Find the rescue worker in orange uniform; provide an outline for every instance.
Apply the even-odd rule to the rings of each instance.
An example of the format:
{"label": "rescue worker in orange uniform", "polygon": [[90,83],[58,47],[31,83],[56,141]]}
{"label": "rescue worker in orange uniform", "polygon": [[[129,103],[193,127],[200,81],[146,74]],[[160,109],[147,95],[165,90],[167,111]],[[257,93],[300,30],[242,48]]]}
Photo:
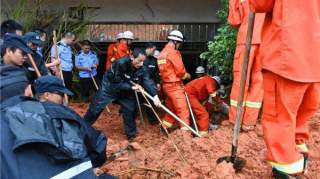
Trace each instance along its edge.
{"label": "rescue worker in orange uniform", "polygon": [[132,41],[134,38],[133,33],[129,31],[125,31],[127,32],[122,32],[116,35],[117,42],[113,44],[110,44],[107,51],[106,67],[106,71],[110,69],[112,62],[113,62],[118,59],[128,56],[130,56],[131,52],[130,48]]}
{"label": "rescue worker in orange uniform", "polygon": [[262,69],[264,88],[264,103],[262,121],[264,136],[267,148],[267,160],[271,164],[275,178],[288,178],[296,175],[304,171],[306,165],[308,149],[306,143],[309,137],[308,126],[307,121],[314,115],[318,108],[320,91],[320,0],[314,0],[303,1],[299,0],[250,0],[250,7],[253,12],[258,12],[267,13],[262,33],[262,40],[259,54],[262,61]]}
{"label": "rescue worker in orange uniform", "polygon": [[200,66],[196,68],[196,72],[197,78],[188,83],[185,87],[185,91],[187,92],[192,109],[194,113],[197,125],[199,130],[199,134],[202,136],[206,136],[208,134],[209,128],[209,114],[206,110],[204,106],[202,104],[208,101],[209,97],[213,99],[214,98],[216,97],[216,92],[222,82],[218,76],[210,77],[211,76],[205,74],[205,70],[204,67]]}
{"label": "rescue worker in orange uniform", "polygon": [[[262,85],[263,85],[261,69],[261,65],[260,61],[258,57],[259,45],[261,41],[261,31],[265,17],[265,13],[260,13],[256,15],[252,40],[251,51],[249,61],[247,77],[245,90],[244,103],[244,107],[242,119],[242,129],[246,131],[253,130],[258,118],[259,112],[262,105],[263,94]],[[228,21],[230,25],[238,29],[236,50],[234,58],[233,67],[233,84],[231,93],[230,100],[231,107],[229,113],[229,122],[235,123],[236,110],[237,106],[237,102],[239,94],[239,89],[245,49],[246,34],[247,32],[249,12],[249,4],[248,0],[229,0],[229,10]]]}
{"label": "rescue worker in orange uniform", "polygon": [[[183,35],[179,30],[174,30],[169,33],[167,38],[168,42],[164,48],[159,55],[157,62],[160,74],[160,77],[162,81],[162,87],[164,94],[166,98],[166,106],[173,112],[182,120],[187,124],[190,125],[189,116],[189,112],[184,89],[183,80],[190,79],[190,74],[186,72],[182,59],[181,54],[178,49],[181,45],[183,41]],[[174,118],[167,114],[165,114],[163,122],[166,127],[170,128],[176,123]],[[187,131],[188,129],[182,125],[180,125],[180,129]]]}

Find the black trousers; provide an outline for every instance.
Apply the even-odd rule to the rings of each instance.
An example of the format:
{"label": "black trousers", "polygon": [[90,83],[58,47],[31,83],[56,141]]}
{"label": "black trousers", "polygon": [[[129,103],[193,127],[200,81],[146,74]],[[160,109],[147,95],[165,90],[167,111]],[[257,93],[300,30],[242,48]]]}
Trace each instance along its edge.
{"label": "black trousers", "polygon": [[138,112],[137,107],[137,103],[133,94],[131,93],[124,93],[114,84],[110,82],[105,78],[101,81],[101,87],[93,98],[89,107],[84,117],[85,121],[90,125],[91,125],[97,120],[101,113],[105,108],[105,106],[113,102],[115,102],[121,106],[122,115],[123,119],[125,132],[128,138],[129,139],[136,136],[137,131],[136,122],[135,120],[137,116]]}
{"label": "black trousers", "polygon": [[74,91],[72,89],[72,83],[73,75],[72,71],[62,71],[63,76],[65,85],[70,91]]}
{"label": "black trousers", "polygon": [[[97,91],[97,90],[91,77],[87,78],[80,78],[80,82],[81,90],[80,88],[81,95],[84,99],[88,99],[90,95],[90,91]],[[95,76],[94,78],[98,86],[98,84],[97,77]]]}

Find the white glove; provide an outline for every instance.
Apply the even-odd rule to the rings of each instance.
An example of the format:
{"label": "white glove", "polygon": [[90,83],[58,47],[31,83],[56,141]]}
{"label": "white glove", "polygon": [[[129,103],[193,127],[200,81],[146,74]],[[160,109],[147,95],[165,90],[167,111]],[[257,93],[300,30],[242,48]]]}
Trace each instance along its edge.
{"label": "white glove", "polygon": [[138,84],[137,84],[133,86],[132,85],[132,90],[139,92],[141,88],[142,90],[142,87]]}
{"label": "white glove", "polygon": [[153,102],[155,106],[159,107],[161,104],[161,102],[158,96],[159,95],[155,95],[153,98]]}

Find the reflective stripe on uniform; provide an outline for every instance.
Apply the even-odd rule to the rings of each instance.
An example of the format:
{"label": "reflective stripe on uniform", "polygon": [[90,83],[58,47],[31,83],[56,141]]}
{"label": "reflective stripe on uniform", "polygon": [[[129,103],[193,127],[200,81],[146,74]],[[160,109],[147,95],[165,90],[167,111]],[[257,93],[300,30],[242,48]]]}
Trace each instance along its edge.
{"label": "reflective stripe on uniform", "polygon": [[169,128],[173,126],[173,124],[171,124],[171,123],[164,120],[162,122],[165,126]]}
{"label": "reflective stripe on uniform", "polygon": [[[262,105],[262,103],[260,102],[244,101],[244,105],[242,106],[247,106],[247,107],[260,109]],[[231,106],[235,106],[236,107],[238,103],[236,100],[234,100],[230,99],[230,102]]]}
{"label": "reflective stripe on uniform", "polygon": [[89,169],[92,168],[92,164],[91,161],[88,161],[84,162],[80,164],[66,170],[58,174],[53,177],[50,178],[52,179],[61,179],[72,178]]}
{"label": "reflective stripe on uniform", "polygon": [[257,102],[247,101],[245,102],[245,106],[249,107],[254,108],[260,109],[262,105],[262,103],[261,102]]}
{"label": "reflective stripe on uniform", "polygon": [[304,143],[302,144],[298,144],[295,146],[303,152],[307,153],[308,151],[307,145]]}
{"label": "reflective stripe on uniform", "polygon": [[269,162],[273,168],[274,168],[280,171],[284,172],[288,174],[294,174],[298,173],[303,172],[304,168],[304,158],[301,158],[301,159],[293,163],[289,164],[282,164],[269,161]]}
{"label": "reflective stripe on uniform", "polygon": [[166,63],[166,59],[159,59],[161,60],[157,60],[157,64],[159,65],[164,64]]}

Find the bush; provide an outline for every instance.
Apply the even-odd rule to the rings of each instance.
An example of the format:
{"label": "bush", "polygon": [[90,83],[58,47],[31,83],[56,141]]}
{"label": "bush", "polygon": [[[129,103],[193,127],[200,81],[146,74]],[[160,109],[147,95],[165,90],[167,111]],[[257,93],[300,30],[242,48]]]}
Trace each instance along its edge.
{"label": "bush", "polygon": [[220,20],[220,25],[217,31],[218,31],[217,35],[215,36],[213,40],[208,42],[208,51],[204,52],[200,55],[200,58],[208,60],[208,67],[214,70],[215,75],[219,75],[222,79],[225,84],[232,84],[232,79],[233,57],[235,52],[236,42],[236,30],[228,25],[227,19],[228,13],[228,0],[220,0],[222,9],[217,12],[217,15]]}

